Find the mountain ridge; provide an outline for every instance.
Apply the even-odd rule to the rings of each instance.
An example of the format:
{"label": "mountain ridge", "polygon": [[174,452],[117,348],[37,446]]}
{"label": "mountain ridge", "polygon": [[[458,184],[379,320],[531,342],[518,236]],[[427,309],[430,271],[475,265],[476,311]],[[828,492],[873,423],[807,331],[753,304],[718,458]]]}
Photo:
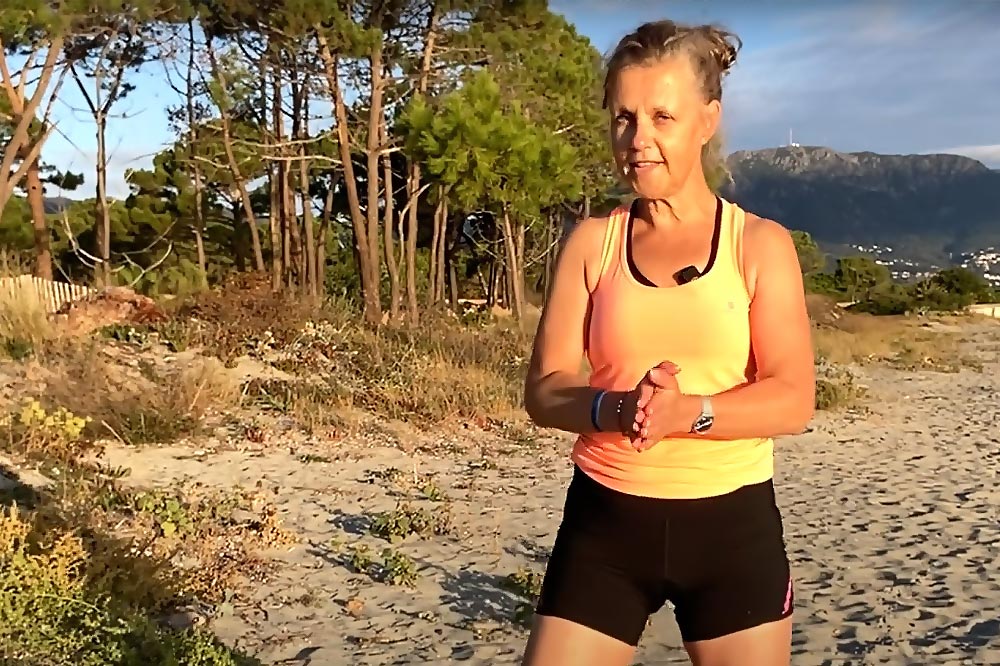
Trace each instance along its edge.
{"label": "mountain ridge", "polygon": [[859,246],[888,247],[917,261],[951,264],[955,257],[1000,244],[1000,172],[972,158],[945,153],[902,155],[879,154],[871,151],[841,152],[824,146],[795,146],[736,151],[725,159],[733,179],[723,187],[723,195],[756,214],[775,219],[787,227],[807,232],[825,249],[839,254]]}

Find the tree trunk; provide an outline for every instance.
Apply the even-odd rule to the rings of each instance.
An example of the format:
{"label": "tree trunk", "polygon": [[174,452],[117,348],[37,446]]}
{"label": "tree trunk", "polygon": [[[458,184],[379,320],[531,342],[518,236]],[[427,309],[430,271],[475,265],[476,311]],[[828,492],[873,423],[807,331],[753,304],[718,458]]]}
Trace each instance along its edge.
{"label": "tree trunk", "polygon": [[348,199],[354,235],[354,244],[361,281],[365,317],[368,322],[376,324],[381,321],[381,305],[378,279],[373,277],[373,269],[367,251],[360,251],[370,246],[364,218],[361,212],[356,180],[353,167],[346,107],[337,70],[337,62],[323,33],[323,26],[317,26],[317,40],[329,89],[334,102],[340,158],[344,169],[344,178]]}
{"label": "tree trunk", "polygon": [[196,119],[194,100],[195,96],[194,79],[196,67],[196,57],[194,21],[189,19],[188,24],[188,43],[189,51],[188,68],[186,82],[186,104],[188,127],[188,135],[190,166],[193,173],[193,182],[195,205],[194,215],[195,221],[193,232],[195,238],[199,275],[199,288],[204,289],[208,287],[207,270],[207,261],[204,242],[205,223],[203,201],[203,190],[200,165],[194,158],[195,146],[197,142]]}
{"label": "tree trunk", "polygon": [[458,303],[459,296],[458,285],[457,272],[454,264],[450,264],[448,272],[449,282],[449,298],[452,308],[457,314],[460,310]]}
{"label": "tree trunk", "polygon": [[268,226],[271,250],[271,282],[273,290],[278,291],[282,290],[284,273],[282,256],[283,250],[279,196],[279,182],[276,163],[267,166],[268,191],[269,195],[269,209]]}
{"label": "tree trunk", "polygon": [[311,183],[309,163],[305,158],[308,151],[306,141],[309,137],[308,121],[309,117],[309,99],[308,94],[309,86],[305,83],[301,88],[302,101],[298,110],[300,114],[299,129],[299,137],[302,141],[300,152],[300,180],[303,222],[304,248],[302,271],[304,278],[304,287],[303,292],[313,298],[319,298],[319,291],[317,285],[317,270],[313,201],[311,194]]}
{"label": "tree trunk", "polygon": [[231,211],[234,227],[232,237],[232,246],[237,272],[245,272],[247,268],[247,257],[245,237],[247,235],[245,222],[241,224],[241,218],[245,216],[245,209],[243,208],[239,198],[233,198],[231,205]]}
{"label": "tree trunk", "polygon": [[331,184],[325,197],[321,222],[317,242],[315,271],[316,277],[316,297],[320,298],[325,294],[326,284],[326,251],[328,244],[329,231],[332,218],[335,180],[331,177]]}
{"label": "tree trunk", "polygon": [[282,161],[278,164],[279,180],[279,216],[281,221],[282,241],[283,252],[282,256],[285,272],[285,285],[290,288],[294,285],[296,277],[295,272],[294,255],[292,247],[292,228],[294,221],[288,203],[290,184],[288,178],[288,162]]}
{"label": "tree trunk", "polygon": [[[284,286],[292,288],[301,278],[297,270],[299,254],[296,242],[298,236],[295,226],[297,222],[293,205],[290,178],[290,163],[283,158],[277,161],[278,183],[278,205],[281,235],[282,261],[284,272],[282,280]],[[282,145],[285,141],[282,81],[279,65],[272,66],[272,89],[273,133],[276,145],[274,153],[278,157],[287,157],[288,151]],[[293,136],[297,126],[297,120],[293,114]],[[293,106],[299,101],[293,98]],[[293,95],[298,91],[294,90]]]}
{"label": "tree trunk", "polygon": [[[199,213],[194,230],[197,258],[199,270],[199,288],[206,289],[208,285],[207,268],[207,260],[205,250],[203,228],[204,230],[203,213]],[[201,194],[200,190],[196,190],[195,197],[199,211],[201,208]]]}
{"label": "tree trunk", "polygon": [[438,262],[443,260],[438,254],[438,249],[440,245],[440,238],[443,233],[444,190],[443,186],[438,186],[438,200],[434,211],[431,250],[429,262],[428,285],[426,296],[426,304],[429,309],[435,305],[438,292],[437,283],[438,270],[437,266]]}
{"label": "tree trunk", "polygon": [[[266,169],[268,188],[268,234],[270,250],[271,276],[271,286],[274,291],[282,290],[284,270],[282,259],[283,248],[280,224],[280,216],[278,198],[277,162],[267,163]],[[259,61],[259,79],[261,94],[260,118],[265,119],[272,114],[273,109],[269,104],[270,100],[266,92],[268,88],[268,59],[262,57]],[[269,132],[263,132],[264,153],[271,153],[271,136]]]}
{"label": "tree trunk", "polygon": [[379,167],[381,147],[381,135],[380,128],[384,122],[383,115],[383,45],[382,36],[378,35],[371,51],[369,60],[370,64],[371,90],[367,135],[367,168],[366,172],[367,188],[367,232],[370,278],[375,288],[375,294],[377,298],[380,291],[381,265],[381,249],[379,245],[379,231],[380,223],[378,205],[380,189],[379,178]]}
{"label": "tree trunk", "polygon": [[51,249],[51,239],[44,207],[43,185],[41,181],[39,160],[36,156],[31,163],[26,173],[26,186],[29,203],[32,215],[35,256],[35,266],[34,275],[47,280],[53,280]]}
{"label": "tree trunk", "polygon": [[417,284],[416,255],[418,235],[418,212],[420,193],[420,182],[421,174],[420,165],[411,161],[409,168],[407,192],[408,190],[407,232],[403,244],[405,256],[407,313],[410,324],[414,326],[419,323],[419,309],[417,297]]}
{"label": "tree trunk", "polygon": [[463,237],[463,221],[460,219],[453,225],[451,237],[445,256],[446,271],[448,280],[448,299],[452,309],[456,312],[460,312],[458,305],[458,299],[459,295],[457,269],[455,265],[455,261],[461,241]]}
{"label": "tree trunk", "polygon": [[[419,310],[417,292],[416,254],[418,235],[418,207],[421,188],[421,169],[419,163],[410,161],[407,186],[408,200],[408,224],[404,247],[406,274],[406,289],[408,317],[412,326],[419,322]],[[424,39],[420,75],[418,81],[417,92],[423,94],[427,90],[431,63],[437,34],[437,25],[439,14],[438,2],[432,2]]]}
{"label": "tree trunk", "polygon": [[555,252],[554,248],[556,215],[555,211],[550,210],[547,215],[545,234],[545,250],[542,277],[539,291],[543,294],[543,300],[548,291],[548,286],[551,282]]}
{"label": "tree trunk", "polygon": [[97,119],[96,196],[95,234],[97,255],[101,262],[95,267],[95,280],[99,286],[109,286],[111,278],[110,265],[110,211],[107,199],[106,182],[107,157],[106,150],[106,118],[103,114],[99,114]]}
{"label": "tree trunk", "polygon": [[315,298],[319,295],[316,279],[317,262],[314,235],[314,219],[312,202],[310,192],[309,163],[305,158],[306,150],[304,143],[301,148],[301,154],[302,158],[299,163],[299,175],[305,243],[304,270],[304,280],[301,286],[303,293]]}
{"label": "tree trunk", "polygon": [[487,306],[492,307],[496,304],[497,300],[497,278],[498,268],[496,259],[492,258],[489,263],[488,280],[485,297],[487,302]]}
{"label": "tree trunk", "polygon": [[[383,156],[383,163],[384,220],[383,229],[385,254],[390,284],[390,317],[393,322],[399,321],[401,293],[400,285],[399,266],[394,247],[394,188],[390,153],[386,152]],[[385,122],[381,123],[382,144],[388,144],[388,135]]]}
{"label": "tree trunk", "polygon": [[[252,244],[256,272],[261,273],[266,272],[260,239],[255,216],[244,178],[237,162],[233,148],[229,113],[225,106],[220,104],[220,117],[223,134],[223,142],[229,168],[233,177],[234,185],[238,188]],[[228,87],[223,73],[217,64],[214,50],[210,46],[209,53],[213,72],[224,90]]]}
{"label": "tree trunk", "polygon": [[205,222],[203,198],[203,189],[200,166],[192,160],[194,182],[193,183],[194,190],[195,208],[194,212],[195,222],[193,229],[196,245],[197,258],[199,271],[199,285],[202,290],[208,287],[207,268],[207,261],[204,242]]}
{"label": "tree trunk", "polygon": [[228,120],[223,120],[223,129],[225,149],[234,180],[238,188],[250,236],[256,271],[262,273],[266,271],[258,229],[255,216],[245,182],[236,161],[228,128]]}
{"label": "tree trunk", "polygon": [[[6,93],[9,110],[14,116],[6,145],[0,145],[0,216],[31,165],[39,158],[43,145],[51,130],[48,126],[44,131],[33,137],[31,131],[31,124],[45,96],[63,49],[64,41],[63,37],[54,37],[48,47],[46,58],[37,75],[30,98],[24,99],[24,89],[14,85],[9,74],[6,45],[0,40],[0,71],[2,75],[0,85]],[[22,157],[22,163],[16,170],[13,165],[18,157]],[[24,82],[29,75],[25,69],[21,75]],[[47,117],[41,121],[47,125]]]}
{"label": "tree trunk", "polygon": [[441,218],[441,228],[438,237],[437,260],[437,276],[435,282],[436,287],[435,302],[440,303],[444,300],[446,267],[447,260],[446,255],[448,223],[448,200],[444,197]]}
{"label": "tree trunk", "polygon": [[525,306],[524,293],[523,255],[524,237],[524,224],[519,224],[516,233],[511,222],[509,212],[505,207],[502,215],[504,243],[506,251],[506,266],[509,300],[509,306],[514,317],[519,321],[523,319]]}
{"label": "tree trunk", "polygon": [[[300,162],[299,173],[301,192],[301,199],[304,237],[303,276],[302,292],[313,297],[318,295],[316,284],[316,259],[315,236],[313,208],[309,190],[310,186],[309,171],[309,163],[303,158]],[[301,151],[305,153],[304,146]]]}

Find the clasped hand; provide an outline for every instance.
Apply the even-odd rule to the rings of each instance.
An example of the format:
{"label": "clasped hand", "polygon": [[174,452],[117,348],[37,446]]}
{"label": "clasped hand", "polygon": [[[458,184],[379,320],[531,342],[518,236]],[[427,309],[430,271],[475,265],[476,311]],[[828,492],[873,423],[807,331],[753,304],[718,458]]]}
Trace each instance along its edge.
{"label": "clasped hand", "polygon": [[665,361],[650,369],[636,387],[626,397],[622,407],[622,418],[627,427],[626,431],[636,451],[646,451],[670,433],[678,430],[677,420],[683,395],[680,391],[676,376],[680,369],[676,364]]}

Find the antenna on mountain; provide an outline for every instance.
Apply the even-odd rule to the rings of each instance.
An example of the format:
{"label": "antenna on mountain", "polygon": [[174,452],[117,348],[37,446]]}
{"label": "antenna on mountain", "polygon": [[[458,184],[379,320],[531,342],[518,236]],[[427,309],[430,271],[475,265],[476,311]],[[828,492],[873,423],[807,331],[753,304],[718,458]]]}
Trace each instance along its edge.
{"label": "antenna on mountain", "polygon": [[788,145],[791,147],[798,147],[801,145],[799,144],[794,142],[793,137],[793,132],[791,127],[789,130],[789,141]]}

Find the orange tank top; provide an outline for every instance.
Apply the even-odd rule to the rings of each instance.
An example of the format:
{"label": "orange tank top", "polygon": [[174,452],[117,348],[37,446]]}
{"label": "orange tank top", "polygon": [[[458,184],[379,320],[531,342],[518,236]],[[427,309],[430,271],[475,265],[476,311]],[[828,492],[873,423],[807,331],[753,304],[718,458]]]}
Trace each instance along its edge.
{"label": "orange tank top", "polygon": [[[738,206],[722,199],[722,213],[714,259],[705,275],[679,286],[653,287],[640,282],[628,267],[627,254],[629,207],[620,207],[610,215],[602,255],[600,274],[591,294],[592,307],[586,339],[586,351],[591,369],[590,386],[613,390],[632,390],[650,368],[667,359],[682,368],[677,377],[681,392],[697,395],[713,395],[753,381],[754,371],[749,320],[750,297],[742,271],[742,243],[745,214]],[[571,457],[581,470],[607,487],[633,495],[663,498],[697,498],[721,495],[750,484],[766,481],[773,476],[773,441],[767,438],[719,441],[693,435],[665,439],[642,453],[635,452],[626,436],[611,432],[579,436]]]}

